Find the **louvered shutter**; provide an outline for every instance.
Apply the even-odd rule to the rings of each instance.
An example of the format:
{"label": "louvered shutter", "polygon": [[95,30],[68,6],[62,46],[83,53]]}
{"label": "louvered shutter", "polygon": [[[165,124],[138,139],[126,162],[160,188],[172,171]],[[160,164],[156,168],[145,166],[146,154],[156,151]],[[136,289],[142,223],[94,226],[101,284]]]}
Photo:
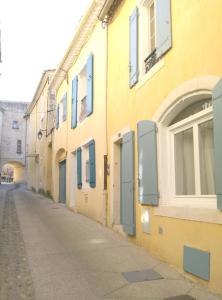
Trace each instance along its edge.
{"label": "louvered shutter", "polygon": [[152,121],[144,120],[137,123],[138,145],[138,182],[139,202],[142,204],[154,205],[158,205],[158,190],[157,167],[157,157],[156,134],[156,124]]}
{"label": "louvered shutter", "polygon": [[77,150],[77,185],[78,189],[81,189],[82,187],[82,150],[83,149],[79,148]]}
{"label": "louvered shutter", "polygon": [[96,184],[96,174],[95,157],[95,141],[93,140],[89,142],[89,160],[90,176],[90,187],[95,188]]}
{"label": "louvered shutter", "polygon": [[86,115],[89,116],[93,111],[93,54],[90,54],[90,55],[87,60],[87,90],[86,111]]}
{"label": "louvered shutter", "polygon": [[221,133],[222,111],[222,79],[220,79],[220,80],[213,90],[213,94],[212,98],[213,102],[213,113],[214,135],[214,146],[215,166],[215,178],[217,201],[217,205],[218,209],[222,210],[222,142]]}
{"label": "louvered shutter", "polygon": [[72,81],[72,103],[71,120],[71,128],[76,128],[77,124],[77,106],[78,84],[78,76],[76,76]]}
{"label": "louvered shutter", "polygon": [[136,7],[130,17],[129,21],[130,41],[130,47],[129,52],[130,50],[129,56],[130,54],[129,61],[129,86],[132,88],[138,81],[138,8]]}

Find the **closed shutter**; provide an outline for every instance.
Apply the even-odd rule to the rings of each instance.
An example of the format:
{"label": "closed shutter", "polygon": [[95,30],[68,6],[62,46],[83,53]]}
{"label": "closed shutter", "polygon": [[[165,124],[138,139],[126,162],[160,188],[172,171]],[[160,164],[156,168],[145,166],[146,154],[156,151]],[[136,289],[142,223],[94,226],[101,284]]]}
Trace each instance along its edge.
{"label": "closed shutter", "polygon": [[130,235],[135,235],[135,223],[134,200],[134,132],[131,131],[123,136],[121,152],[121,209],[121,223],[125,232]]}
{"label": "closed shutter", "polygon": [[130,17],[129,23],[130,39],[130,45],[129,69],[129,85],[131,89],[138,81],[138,8],[136,7]]}
{"label": "closed shutter", "polygon": [[93,140],[89,142],[89,162],[90,166],[89,164],[90,170],[90,177],[89,184],[90,182],[90,187],[95,188],[96,184],[96,175],[95,158],[95,141]]}
{"label": "closed shutter", "polygon": [[156,134],[156,124],[152,121],[147,121],[146,120],[138,122],[137,126],[138,132],[137,130],[138,138],[138,182],[139,202],[142,204],[154,205],[158,205],[158,191],[157,168],[157,157]]}
{"label": "closed shutter", "polygon": [[59,126],[59,105],[58,103],[56,110],[56,127],[58,130]]}
{"label": "closed shutter", "polygon": [[86,115],[89,116],[93,111],[93,54],[90,54],[90,55],[87,60],[87,102]]}
{"label": "closed shutter", "polygon": [[77,150],[77,185],[78,189],[81,189],[82,187],[82,150],[83,149],[79,148]]}
{"label": "closed shutter", "polygon": [[212,95],[213,105],[213,112],[214,134],[214,145],[215,165],[215,177],[216,185],[217,205],[218,209],[222,210],[222,143],[221,132],[222,110],[222,78],[215,87],[213,91],[213,97]]}
{"label": "closed shutter", "polygon": [[172,42],[171,23],[171,0],[155,0],[156,23],[156,40],[157,58],[161,57],[161,56],[169,50],[172,46]]}
{"label": "closed shutter", "polygon": [[77,124],[77,106],[78,84],[78,78],[76,75],[72,81],[72,104],[71,121],[71,128],[76,128]]}
{"label": "closed shutter", "polygon": [[67,115],[67,93],[66,93],[63,98],[63,121],[66,121]]}

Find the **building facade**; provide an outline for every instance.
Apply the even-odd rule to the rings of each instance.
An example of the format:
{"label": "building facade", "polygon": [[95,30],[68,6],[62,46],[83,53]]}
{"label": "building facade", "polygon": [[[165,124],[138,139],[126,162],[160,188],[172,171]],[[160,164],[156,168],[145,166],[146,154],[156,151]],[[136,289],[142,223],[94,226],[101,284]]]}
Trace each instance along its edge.
{"label": "building facade", "polygon": [[55,113],[55,109],[53,105],[51,105],[50,100],[51,100],[48,88],[52,78],[54,70],[46,70],[43,74],[35,93],[32,101],[28,108],[26,116],[27,122],[27,143],[26,147],[27,157],[27,172],[28,178],[27,183],[28,189],[39,192],[51,197],[52,183],[51,179],[52,177],[52,132],[53,124],[49,124],[48,116],[52,118]]}
{"label": "building facade", "polygon": [[[91,2],[62,61],[55,72],[50,83],[45,88],[50,96],[47,106],[46,132],[50,139],[41,139],[43,149],[51,148],[48,162],[44,160],[38,169],[39,174],[43,171],[51,182],[51,192],[54,200],[65,204],[76,212],[81,213],[119,232],[133,242],[146,248],[149,252],[174,266],[213,291],[222,294],[221,282],[222,274],[222,229],[222,161],[221,157],[222,147],[220,135],[222,111],[222,62],[220,58],[221,44],[218,37],[222,31],[220,12],[222,5],[221,0],[215,0],[214,5],[209,1],[183,0],[105,0]],[[35,178],[36,190],[43,187],[39,184],[45,175],[39,175]],[[36,126],[30,114],[29,127]],[[36,133],[45,126],[38,125],[35,130]],[[33,140],[30,144],[37,146],[39,142]],[[30,153],[39,152],[33,148]]]}
{"label": "building facade", "polygon": [[110,20],[108,24],[108,79],[107,100],[108,160],[110,164],[110,174],[108,184],[108,225],[123,232],[134,242],[144,247],[153,254],[184,271],[194,279],[200,281],[214,291],[221,293],[222,261],[220,253],[222,248],[222,208],[221,195],[222,177],[221,140],[220,136],[221,126],[222,99],[221,78],[222,62],[220,58],[221,44],[216,37],[222,28],[219,12],[222,7],[221,1],[214,1],[213,7],[210,1],[163,0],[143,1],[127,0],[129,1],[118,1],[114,11],[109,11],[110,0],[106,2],[107,9],[101,18]]}
{"label": "building facade", "polygon": [[24,117],[27,109],[28,103],[22,102],[0,101],[0,166],[3,182],[5,178],[9,178],[9,181],[20,182],[26,181],[26,158],[25,154],[26,134],[26,121]]}

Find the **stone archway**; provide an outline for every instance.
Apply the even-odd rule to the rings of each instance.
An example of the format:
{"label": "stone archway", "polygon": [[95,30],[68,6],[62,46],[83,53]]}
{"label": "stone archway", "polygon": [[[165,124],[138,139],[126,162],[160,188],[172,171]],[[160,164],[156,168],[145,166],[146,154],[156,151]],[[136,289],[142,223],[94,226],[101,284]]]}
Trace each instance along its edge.
{"label": "stone archway", "polygon": [[26,172],[25,165],[22,163],[18,161],[8,161],[4,163],[1,168],[2,181],[5,182],[10,182],[19,183],[26,182]]}

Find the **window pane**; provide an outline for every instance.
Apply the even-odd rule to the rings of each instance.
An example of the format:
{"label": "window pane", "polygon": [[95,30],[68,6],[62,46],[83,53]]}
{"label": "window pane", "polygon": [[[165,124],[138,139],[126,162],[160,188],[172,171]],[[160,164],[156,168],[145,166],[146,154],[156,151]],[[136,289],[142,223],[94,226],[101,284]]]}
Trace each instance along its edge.
{"label": "window pane", "polygon": [[194,165],[194,159],[193,136],[193,130],[194,129],[190,128],[175,135],[175,159],[176,191],[176,195],[195,195],[195,188]]}
{"label": "window pane", "polygon": [[199,125],[199,140],[200,162],[200,168],[201,190],[201,194],[204,195],[211,195],[215,194],[215,189],[214,168],[214,150],[213,129],[213,120],[209,120],[209,121],[203,123]]}

